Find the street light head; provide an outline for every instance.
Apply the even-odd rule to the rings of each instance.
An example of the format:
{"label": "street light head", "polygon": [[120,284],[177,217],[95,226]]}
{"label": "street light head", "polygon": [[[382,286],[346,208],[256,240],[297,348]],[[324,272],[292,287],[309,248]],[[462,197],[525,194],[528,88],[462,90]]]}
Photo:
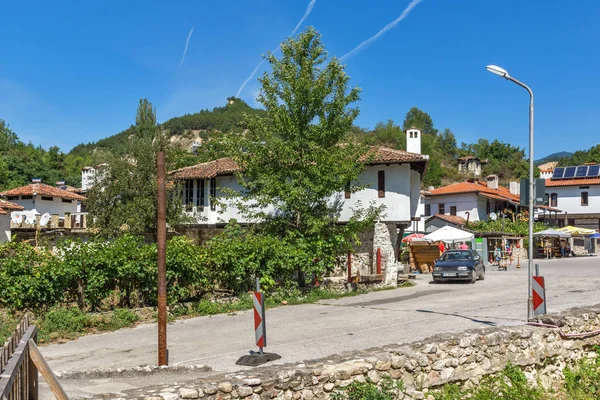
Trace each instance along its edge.
{"label": "street light head", "polygon": [[506,78],[510,77],[509,76],[508,72],[502,68],[499,67],[494,65],[488,65],[486,68],[488,71],[493,73],[499,76]]}

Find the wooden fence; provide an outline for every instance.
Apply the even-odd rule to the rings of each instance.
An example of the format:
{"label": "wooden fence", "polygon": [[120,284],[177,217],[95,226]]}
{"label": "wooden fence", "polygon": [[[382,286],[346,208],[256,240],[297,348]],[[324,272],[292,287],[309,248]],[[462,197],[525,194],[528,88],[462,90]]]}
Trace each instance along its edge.
{"label": "wooden fence", "polygon": [[36,326],[30,324],[30,319],[27,314],[17,326],[14,332],[0,349],[0,400],[38,400],[38,372],[40,373],[57,399],[62,400],[67,400],[67,396],[46,363],[37,347],[37,331]]}

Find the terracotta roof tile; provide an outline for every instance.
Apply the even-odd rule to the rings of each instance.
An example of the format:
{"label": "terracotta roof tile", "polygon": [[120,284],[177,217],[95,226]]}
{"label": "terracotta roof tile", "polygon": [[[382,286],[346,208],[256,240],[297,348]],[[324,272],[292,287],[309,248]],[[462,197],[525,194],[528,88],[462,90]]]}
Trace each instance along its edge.
{"label": "terracotta roof tile", "polygon": [[549,178],[546,181],[546,187],[574,186],[587,185],[600,185],[600,178],[594,178],[572,179],[565,179],[553,180]]}
{"label": "terracotta roof tile", "polygon": [[406,151],[393,149],[385,147],[378,147],[372,146],[363,159],[363,160],[368,160],[368,164],[388,163],[395,162],[422,162],[426,163],[428,161],[428,157],[422,154],[412,153]]}
{"label": "terracotta roof tile", "polygon": [[35,193],[39,195],[56,197],[64,199],[73,200],[84,200],[84,197],[75,193],[70,192],[66,190],[62,190],[52,186],[42,183],[33,183],[28,185],[6,191],[0,193],[0,196],[8,196],[31,195]]}
{"label": "terracotta roof tile", "polygon": [[463,218],[459,216],[441,214],[437,214],[429,218],[437,217],[444,220],[448,222],[452,223],[456,225],[460,225],[462,226],[466,224],[466,220]]}
{"label": "terracotta roof tile", "polygon": [[519,196],[511,193],[507,188],[499,186],[498,190],[489,188],[485,182],[476,181],[472,182],[467,181],[457,183],[432,190],[430,196],[458,194],[463,193],[478,193],[485,194],[496,197],[503,200],[519,201]]}
{"label": "terracotta roof tile", "polygon": [[236,162],[228,157],[227,157],[183,168],[170,172],[171,177],[174,179],[209,179],[219,175],[228,175],[240,171],[240,168]]}
{"label": "terracotta roof tile", "polygon": [[14,211],[19,211],[24,210],[24,207],[20,205],[4,200],[0,199],[0,209]]}

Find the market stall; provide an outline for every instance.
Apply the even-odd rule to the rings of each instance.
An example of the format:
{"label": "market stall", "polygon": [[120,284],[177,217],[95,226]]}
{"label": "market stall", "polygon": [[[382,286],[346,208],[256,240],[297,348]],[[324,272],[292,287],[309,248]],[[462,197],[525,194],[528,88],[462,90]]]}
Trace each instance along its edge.
{"label": "market stall", "polygon": [[474,235],[472,233],[448,226],[445,226],[421,238],[415,238],[410,241],[410,256],[409,258],[411,270],[417,270],[425,273],[430,272],[435,262],[440,257],[440,242],[444,243],[444,248],[457,247],[459,244],[473,241]]}
{"label": "market stall", "polygon": [[539,258],[544,258],[563,257],[570,249],[568,240],[571,238],[571,234],[567,232],[561,232],[560,230],[552,229],[549,229],[534,233],[535,248],[538,249],[537,253],[533,253]]}

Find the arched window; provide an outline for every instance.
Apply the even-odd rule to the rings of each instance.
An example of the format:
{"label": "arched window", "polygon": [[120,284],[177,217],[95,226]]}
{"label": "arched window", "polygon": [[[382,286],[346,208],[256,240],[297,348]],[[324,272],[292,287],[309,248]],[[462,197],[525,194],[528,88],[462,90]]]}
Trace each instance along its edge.
{"label": "arched window", "polygon": [[558,197],[557,193],[552,193],[550,197],[551,201],[550,207],[557,207],[557,203]]}
{"label": "arched window", "polygon": [[581,192],[581,206],[588,206],[588,193],[587,191],[585,192]]}

